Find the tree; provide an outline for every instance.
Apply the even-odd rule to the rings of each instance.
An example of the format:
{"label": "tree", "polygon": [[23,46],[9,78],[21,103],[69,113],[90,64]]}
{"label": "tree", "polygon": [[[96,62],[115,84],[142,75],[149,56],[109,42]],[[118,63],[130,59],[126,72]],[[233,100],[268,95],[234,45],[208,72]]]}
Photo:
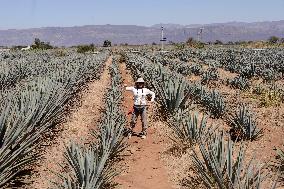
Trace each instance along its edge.
{"label": "tree", "polygon": [[186,42],[187,45],[192,46],[197,42],[191,37],[189,37]]}
{"label": "tree", "polygon": [[41,42],[39,38],[35,38],[34,43],[35,45],[39,46]]}
{"label": "tree", "polygon": [[51,49],[54,47],[52,46],[51,46],[49,42],[44,42],[40,41],[40,40],[39,38],[35,38],[34,43],[35,44],[31,45],[32,49],[40,49],[42,50]]}
{"label": "tree", "polygon": [[222,41],[218,40],[217,40],[213,43],[216,45],[222,45],[224,43]]}
{"label": "tree", "polygon": [[107,40],[105,40],[103,44],[103,47],[111,47],[111,41]]}
{"label": "tree", "polygon": [[279,38],[275,36],[271,36],[268,40],[268,42],[272,44],[276,44],[278,42]]}

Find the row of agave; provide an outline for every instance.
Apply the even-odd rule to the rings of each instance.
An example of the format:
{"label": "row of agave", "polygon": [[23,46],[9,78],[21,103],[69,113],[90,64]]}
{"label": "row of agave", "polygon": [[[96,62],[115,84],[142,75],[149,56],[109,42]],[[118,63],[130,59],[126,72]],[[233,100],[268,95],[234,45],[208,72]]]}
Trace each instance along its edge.
{"label": "row of agave", "polygon": [[264,49],[260,50],[250,49],[221,48],[220,48],[207,48],[203,49],[188,49],[183,51],[175,52],[174,55],[182,61],[195,60],[201,61],[205,63],[214,67],[220,67],[231,72],[238,73],[244,77],[250,78],[256,76],[262,77],[265,80],[270,80],[279,79],[283,78],[284,70],[283,62],[284,60],[284,51],[281,49]]}
{"label": "row of agave", "polygon": [[150,54],[144,53],[144,56],[148,58],[154,62],[154,63],[158,63],[169,68],[172,71],[181,74],[186,77],[189,76],[193,75],[197,76],[201,76],[201,83],[204,84],[208,84],[215,81],[218,81],[220,76],[218,71],[216,67],[209,67],[206,71],[204,70],[203,69],[201,64],[192,62],[191,63],[185,62],[179,60],[175,60],[174,57],[170,56],[167,54],[160,54],[158,53],[154,56]]}
{"label": "row of agave", "polygon": [[[163,106],[161,107],[165,107],[163,111],[172,113],[176,111],[180,107],[188,106],[189,104],[185,103],[190,99],[194,100],[206,108],[209,113],[214,117],[218,118],[224,116],[226,106],[223,98],[221,94],[215,91],[208,90],[199,83],[192,84],[185,78],[181,75],[175,72],[172,72],[165,68],[158,62],[155,64],[151,63],[148,58],[145,58],[141,56],[137,56],[132,54],[128,54],[128,59],[127,64],[129,68],[135,67],[134,73],[133,77],[142,76],[151,83],[152,86],[148,86],[154,89],[159,94],[166,94],[163,96],[157,96],[157,98]],[[171,104],[173,101],[174,98],[175,103]]]}
{"label": "row of agave", "polygon": [[[87,55],[87,56],[70,51],[66,56],[56,56],[53,51],[45,51],[39,52],[35,51],[19,52],[7,52],[3,52],[0,55],[0,90],[6,90],[10,88],[15,86],[18,82],[22,81],[26,82],[32,80],[36,77],[45,77],[57,79],[58,82],[60,82],[68,79],[72,82],[80,80],[82,78],[76,78],[79,76],[83,78],[85,74],[81,74],[77,76],[69,77],[68,75],[74,73],[78,72],[87,73],[86,76],[90,75],[92,70],[95,69],[96,64],[91,63],[96,62],[97,56]],[[94,75],[94,79],[97,79],[98,76]],[[104,57],[107,54],[103,53]],[[85,65],[83,66],[76,66],[78,65]]]}
{"label": "row of agave", "polygon": [[[205,72],[204,70],[201,75],[201,80],[203,84],[208,84],[212,82],[210,81],[218,80],[219,74],[216,70],[217,67],[223,68],[231,72],[238,73],[238,76],[230,80],[229,79],[221,81],[225,84],[230,86],[235,89],[246,90],[250,89],[251,85],[250,79],[260,77],[265,81],[273,81],[283,79],[283,50],[277,49],[268,49],[260,51],[256,50],[243,49],[219,48],[207,48],[205,49],[188,49],[181,51],[169,52],[163,56],[159,55],[158,54],[159,60],[167,60],[167,64],[168,63],[175,61],[174,64],[172,63],[171,69],[176,71],[185,75],[191,71],[186,68],[189,67],[189,63],[184,63],[190,61],[188,60],[196,62],[190,64],[201,65],[197,62],[202,62],[209,65],[209,69]],[[278,84],[277,86],[278,90],[282,90],[283,86]],[[281,98],[284,99],[284,93],[281,93]],[[175,60],[179,58],[180,61]]]}
{"label": "row of agave", "polygon": [[[166,66],[172,70],[185,76],[189,76],[193,74],[198,76],[199,74],[201,77],[201,84],[209,84],[213,81],[218,81],[219,77],[219,73],[216,67],[223,67],[218,63],[216,63],[216,60],[200,58],[199,53],[207,50],[198,50],[190,49],[182,51],[174,52],[169,52],[166,54],[159,54],[158,52],[156,56],[144,53],[146,57],[150,58],[153,62],[158,62]],[[233,89],[248,90],[252,86],[250,79],[255,76],[257,76],[256,71],[257,66],[255,62],[253,62],[249,65],[244,67],[241,71],[230,71],[240,73],[234,78],[221,81],[222,83],[232,87]],[[264,80],[269,81],[275,79],[276,74],[269,69],[264,69],[261,76]],[[202,65],[198,62],[202,61],[209,65],[209,67],[206,71],[202,70]],[[277,91],[282,90],[283,86],[277,84]],[[284,92],[280,94],[283,99],[284,96]],[[187,62],[191,60],[191,63]],[[215,49],[212,51],[216,51]],[[279,79],[282,77],[278,77]],[[199,57],[200,59],[196,58]],[[241,66],[238,67],[241,68]]]}
{"label": "row of agave", "polygon": [[[228,123],[232,127],[231,134],[233,139],[254,140],[258,138],[262,135],[262,131],[258,129],[253,116],[245,105],[241,105],[236,111],[233,115],[229,115],[227,111],[223,96],[219,92],[215,90],[209,90],[200,83],[191,83],[186,80],[183,76],[176,73],[163,68],[157,61],[156,64],[151,64],[148,59],[140,56],[128,54],[129,69],[131,66],[135,67],[133,73],[136,72],[134,76],[146,76],[151,83],[153,89],[159,94],[165,94],[161,98],[158,94],[158,99],[163,108],[163,112],[176,112],[177,109],[183,107],[187,107],[192,104],[187,103],[191,100],[201,105],[207,110],[211,117],[218,118],[225,118]],[[237,128],[234,120],[238,120],[238,119],[242,120]],[[246,119],[252,120],[251,122],[247,123]]]}
{"label": "row of agave", "polygon": [[120,152],[125,149],[126,145],[123,139],[123,136],[126,124],[126,118],[124,113],[121,108],[121,104],[123,96],[122,93],[122,80],[116,59],[109,68],[111,79],[110,87],[107,91],[104,101],[105,105],[98,128],[93,134],[98,140],[87,147],[82,146],[73,142],[66,149],[65,156],[66,164],[63,173],[58,174],[60,182],[53,182],[54,188],[58,189],[97,189],[109,186],[111,179],[121,171],[114,167],[115,160]]}
{"label": "row of agave", "polygon": [[144,53],[143,56],[150,59],[152,62],[162,64],[163,66],[167,66],[169,69],[185,76],[189,76],[193,74],[193,75],[198,76],[203,74],[204,72],[201,64],[195,63],[191,63],[191,64],[181,61],[177,61],[171,58],[164,54],[160,54],[158,53],[154,56],[150,54]]}
{"label": "row of agave", "polygon": [[[187,83],[182,76],[174,74],[163,68],[159,65],[150,64],[146,59],[136,55],[128,54],[126,63],[128,68],[132,71],[133,76],[144,76],[149,86],[153,88],[157,93],[158,102],[163,109],[163,113],[166,113],[168,123],[173,132],[171,139],[177,142],[180,147],[191,147],[193,151],[192,157],[194,168],[199,180],[205,188],[243,189],[254,188],[259,189],[267,176],[261,165],[255,165],[252,160],[248,161],[252,163],[246,164],[245,152],[245,148],[242,144],[239,150],[235,150],[235,144],[231,138],[218,131],[218,127],[214,126],[208,126],[207,121],[207,116],[203,116],[199,122],[200,116],[196,113],[190,115],[190,106],[186,106],[189,99],[191,90],[186,85]],[[249,139],[253,139],[251,134],[261,135],[262,131],[257,129],[254,121],[251,115],[247,110],[245,106],[241,106],[236,114],[231,117],[230,121],[233,126],[241,132],[246,133]],[[272,188],[276,188],[276,180],[272,184]],[[196,91],[205,91],[197,87],[195,87]]]}
{"label": "row of agave", "polygon": [[[30,62],[31,69],[26,63],[21,64],[18,56],[12,53],[8,55],[14,58],[15,64],[28,70],[42,70],[37,73],[45,73],[42,75],[28,75],[28,80],[16,83],[14,87],[0,91],[1,101],[0,112],[0,188],[7,184],[19,173],[23,171],[33,162],[38,159],[36,147],[40,146],[40,140],[41,136],[63,119],[63,115],[68,105],[74,97],[77,92],[82,89],[84,83],[90,80],[99,78],[108,54],[104,53],[95,56],[83,58],[79,63],[77,60],[76,55],[72,54],[71,57],[66,57],[66,61],[56,62],[47,62],[39,64]],[[31,59],[32,54],[31,53],[21,54],[20,59]],[[7,79],[12,77],[8,74],[16,75],[12,72],[16,70],[17,74],[24,70],[18,71],[16,68],[8,72]],[[3,60],[0,63],[2,67],[11,65]],[[59,67],[64,68],[64,70],[58,69]],[[34,68],[35,64],[39,67]],[[45,69],[51,67],[48,71]],[[7,66],[5,70],[9,70]],[[6,77],[3,78],[7,81]],[[54,64],[60,64],[57,66]]]}
{"label": "row of agave", "polygon": [[[191,97],[201,104],[205,107],[212,117],[219,118],[223,117],[226,112],[226,107],[222,95],[215,90],[211,91],[206,90],[206,89],[202,84],[206,84],[211,80],[218,80],[219,75],[216,68],[211,67],[207,71],[203,73],[201,83],[195,83],[192,87],[192,84],[190,88],[191,93]],[[225,118],[228,123],[231,127],[231,135],[232,139],[237,140],[255,140],[262,136],[263,133],[263,129],[258,129],[255,121],[253,115],[249,111],[249,110],[246,106],[242,104],[238,108],[234,114],[226,115]],[[227,80],[228,84],[235,88],[239,89],[244,90],[248,89],[250,84],[248,79],[246,77],[240,76],[228,81]],[[165,54],[165,59],[169,60],[168,56],[169,55]],[[175,67],[176,64],[172,64],[171,67]],[[155,63],[159,63],[157,58]],[[159,59],[162,59],[159,54]],[[177,69],[171,69],[172,71]],[[236,120],[238,120],[236,124]]]}

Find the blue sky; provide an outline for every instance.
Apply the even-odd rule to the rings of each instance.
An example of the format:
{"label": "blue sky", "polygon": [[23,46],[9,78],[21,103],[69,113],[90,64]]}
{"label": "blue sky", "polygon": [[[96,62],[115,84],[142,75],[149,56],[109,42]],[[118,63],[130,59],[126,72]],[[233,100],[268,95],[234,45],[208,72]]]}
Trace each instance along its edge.
{"label": "blue sky", "polygon": [[284,0],[0,0],[0,29],[41,27],[50,26],[65,26],[107,24],[120,24],[151,25],[161,23],[194,24],[215,23],[234,21],[242,21],[246,22],[263,21],[284,20]]}

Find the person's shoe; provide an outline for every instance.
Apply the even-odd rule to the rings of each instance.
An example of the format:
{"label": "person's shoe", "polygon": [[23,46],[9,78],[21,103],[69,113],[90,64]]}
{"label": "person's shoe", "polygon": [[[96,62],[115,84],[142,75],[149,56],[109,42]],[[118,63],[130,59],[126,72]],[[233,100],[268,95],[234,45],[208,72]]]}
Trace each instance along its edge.
{"label": "person's shoe", "polygon": [[145,131],[140,133],[139,134],[142,139],[146,139],[146,137],[147,133]]}
{"label": "person's shoe", "polygon": [[128,137],[129,140],[132,136],[133,134],[133,131],[130,130],[127,137]]}
{"label": "person's shoe", "polygon": [[124,137],[132,138],[130,137],[133,135],[133,131],[129,128],[125,128],[124,133],[123,132]]}
{"label": "person's shoe", "polygon": [[146,135],[141,135],[141,139],[146,139]]}

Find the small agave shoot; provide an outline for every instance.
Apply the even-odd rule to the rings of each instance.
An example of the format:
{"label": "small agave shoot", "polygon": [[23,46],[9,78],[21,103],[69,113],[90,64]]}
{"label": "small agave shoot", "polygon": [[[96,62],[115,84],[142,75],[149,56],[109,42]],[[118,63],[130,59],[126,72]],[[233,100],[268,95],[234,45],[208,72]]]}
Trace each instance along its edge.
{"label": "small agave shoot", "polygon": [[247,107],[245,105],[241,105],[235,113],[235,114],[230,116],[229,121],[229,123],[231,126],[232,127],[230,132],[233,140],[249,140],[251,141],[256,140],[262,136],[263,134],[263,129],[261,129],[257,128],[256,122],[252,115],[249,111]]}
{"label": "small agave shoot", "polygon": [[[193,158],[194,167],[195,171],[204,184],[205,188],[236,189],[260,189],[262,183],[268,175],[263,172],[263,165],[254,165],[252,160],[249,161],[249,165],[245,163],[245,147],[242,145],[237,149],[234,144],[230,139],[226,140],[226,135],[225,137],[222,133],[214,135],[210,138],[205,141],[201,141],[199,145],[199,151],[195,150],[192,156]],[[273,184],[272,188],[276,187]]]}

